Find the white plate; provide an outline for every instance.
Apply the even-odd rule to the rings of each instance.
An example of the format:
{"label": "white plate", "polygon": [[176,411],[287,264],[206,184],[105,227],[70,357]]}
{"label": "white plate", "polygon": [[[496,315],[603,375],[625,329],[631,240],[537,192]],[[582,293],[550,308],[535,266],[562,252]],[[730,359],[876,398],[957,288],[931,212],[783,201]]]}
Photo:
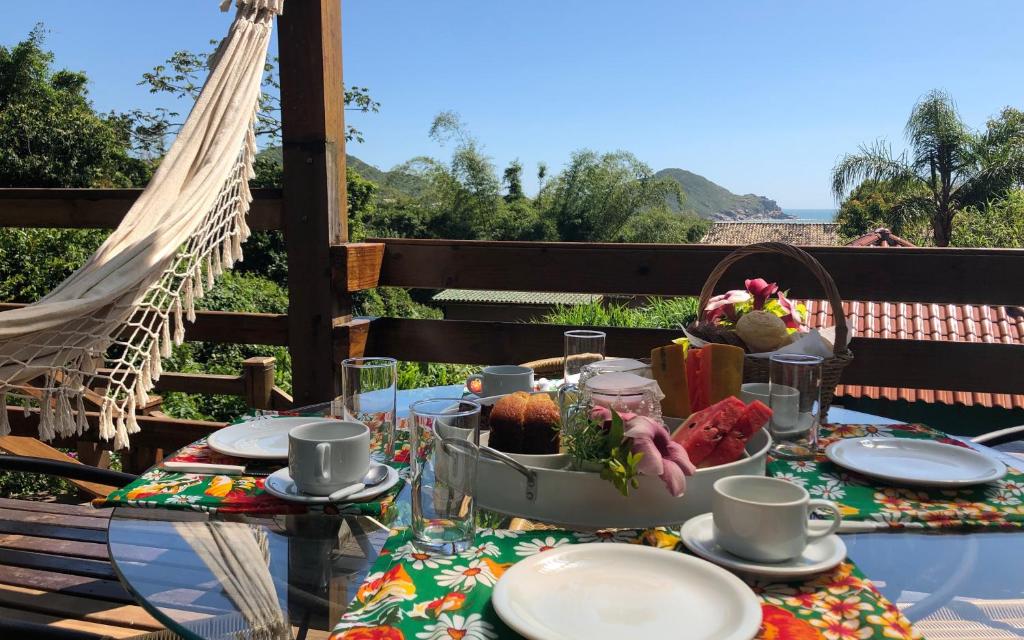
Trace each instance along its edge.
{"label": "white plate", "polygon": [[[275,496],[288,501],[309,504],[326,504],[331,502],[327,496],[311,496],[299,492],[286,467],[277,471],[266,478],[264,487],[267,492]],[[363,502],[379,496],[395,485],[399,479],[399,474],[394,468],[388,467],[388,476],[382,483],[353,494],[338,503]],[[380,464],[371,461],[371,467]]]}
{"label": "white plate", "polygon": [[828,459],[838,465],[866,475],[900,484],[943,487],[965,486],[989,482],[1002,478],[1007,472],[1007,466],[1000,461],[972,449],[929,440],[898,438],[868,438],[841,439],[827,447],[825,452]]}
{"label": "white plate", "polygon": [[730,570],[758,576],[776,579],[790,579],[811,575],[832,569],[846,558],[847,550],[845,545],[838,535],[833,535],[811,540],[801,556],[781,563],[760,563],[735,556],[721,548],[715,540],[712,513],[706,513],[691,519],[684,524],[681,530],[681,539],[685,546],[696,555]]}
{"label": "white plate", "polygon": [[288,459],[288,432],[298,426],[331,419],[319,417],[297,417],[267,417],[250,420],[229,426],[219,430],[210,435],[207,442],[211,448],[220,453],[237,457],[259,459]]}
{"label": "white plate", "polygon": [[703,560],[677,552],[638,545],[594,543],[564,546],[541,552],[514,565],[504,573],[493,591],[492,602],[499,617],[515,631],[533,640],[652,638],[686,638],[690,640],[750,640],[758,632],[761,622],[761,606],[754,592],[737,577]]}

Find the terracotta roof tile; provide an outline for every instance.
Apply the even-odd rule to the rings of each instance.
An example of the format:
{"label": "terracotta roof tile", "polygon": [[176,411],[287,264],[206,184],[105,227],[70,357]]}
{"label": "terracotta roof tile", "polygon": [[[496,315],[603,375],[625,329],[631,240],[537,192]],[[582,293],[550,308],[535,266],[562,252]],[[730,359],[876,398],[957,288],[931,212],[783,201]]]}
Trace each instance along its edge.
{"label": "terracotta roof tile", "polygon": [[912,243],[894,234],[888,228],[878,228],[863,235],[849,242],[846,246],[890,247],[915,247]]}
{"label": "terracotta roof tile", "polygon": [[829,223],[779,222],[714,222],[702,240],[703,244],[730,245],[742,245],[767,241],[783,242],[804,246],[838,246],[842,244],[838,232],[838,224]]}
{"label": "terracotta roof tile", "polygon": [[[860,301],[845,301],[843,307],[853,336],[892,339],[936,340],[1014,344],[1024,344],[1024,307]],[[942,404],[1024,409],[1024,395],[999,394],[942,390],[910,389],[856,385],[840,385],[836,395],[851,398],[866,398]],[[810,327],[825,327],[833,325],[831,305],[827,301],[807,300]]]}

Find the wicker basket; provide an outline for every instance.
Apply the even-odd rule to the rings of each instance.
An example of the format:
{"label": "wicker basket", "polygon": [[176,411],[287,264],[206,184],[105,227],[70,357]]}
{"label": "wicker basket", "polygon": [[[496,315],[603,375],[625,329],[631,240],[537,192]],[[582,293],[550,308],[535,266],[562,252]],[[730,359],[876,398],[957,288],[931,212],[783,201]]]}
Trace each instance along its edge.
{"label": "wicker basket", "polygon": [[[737,249],[723,259],[710,273],[701,292],[698,308],[702,314],[712,296],[721,276],[735,263],[751,255],[770,253],[788,256],[808,269],[820,282],[830,303],[836,324],[834,355],[823,362],[821,384],[821,421],[825,421],[843,370],[854,358],[847,346],[849,331],[840,296],[832,277],[815,258],[798,247],[783,243],[767,242],[748,245]],[[747,355],[744,362],[743,382],[769,382],[769,364],[768,358],[757,358]],[[694,335],[707,335],[698,327],[692,327]]]}

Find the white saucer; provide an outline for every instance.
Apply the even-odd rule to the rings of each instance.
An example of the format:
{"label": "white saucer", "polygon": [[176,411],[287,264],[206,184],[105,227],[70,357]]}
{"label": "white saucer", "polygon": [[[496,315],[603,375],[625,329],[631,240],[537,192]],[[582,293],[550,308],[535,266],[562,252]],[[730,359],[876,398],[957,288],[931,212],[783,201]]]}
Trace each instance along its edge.
{"label": "white saucer", "polygon": [[797,578],[822,572],[834,568],[846,558],[847,553],[846,546],[839,536],[835,534],[812,540],[799,557],[779,563],[760,563],[735,556],[724,550],[714,541],[713,514],[707,513],[692,518],[685,523],[681,530],[681,538],[684,545],[693,553],[716,564],[731,570],[747,574],[778,579],[786,579]]}
{"label": "white saucer", "polygon": [[[266,478],[264,488],[270,494],[287,501],[309,504],[326,504],[331,502],[327,496],[314,496],[300,493],[290,475],[287,467],[286,467],[277,471]],[[398,470],[388,466],[388,476],[382,483],[356,493],[344,499],[341,503],[361,502],[369,500],[382,494],[399,482]],[[370,466],[385,466],[372,461]]]}

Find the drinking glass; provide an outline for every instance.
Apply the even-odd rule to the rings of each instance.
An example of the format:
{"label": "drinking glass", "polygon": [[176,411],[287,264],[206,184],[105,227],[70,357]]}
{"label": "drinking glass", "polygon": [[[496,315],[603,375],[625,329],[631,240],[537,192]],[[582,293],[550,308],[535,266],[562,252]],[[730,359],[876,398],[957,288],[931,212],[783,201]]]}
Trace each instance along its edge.
{"label": "drinking glass", "polygon": [[478,458],[480,404],[469,400],[446,398],[435,398],[416,402],[410,406],[410,464],[413,542],[419,548],[429,552],[450,555],[462,552],[473,543],[475,531],[475,508],[474,497]]}
{"label": "drinking glass", "polygon": [[769,403],[773,413],[769,428],[773,439],[773,454],[777,457],[792,460],[813,460],[817,452],[817,445],[820,407],[822,356],[791,354],[777,354],[770,357]]}
{"label": "drinking glass", "polygon": [[372,439],[371,451],[383,451],[386,460],[390,460],[394,454],[397,381],[397,362],[394,358],[378,357],[344,359],[342,363],[342,391],[340,411],[331,411],[336,415],[340,415],[347,420],[354,420],[365,424],[370,430]]}
{"label": "drinking glass", "polygon": [[563,380],[563,384],[577,384],[584,365],[604,359],[606,334],[600,331],[590,330],[571,330],[564,333],[565,342]]}

